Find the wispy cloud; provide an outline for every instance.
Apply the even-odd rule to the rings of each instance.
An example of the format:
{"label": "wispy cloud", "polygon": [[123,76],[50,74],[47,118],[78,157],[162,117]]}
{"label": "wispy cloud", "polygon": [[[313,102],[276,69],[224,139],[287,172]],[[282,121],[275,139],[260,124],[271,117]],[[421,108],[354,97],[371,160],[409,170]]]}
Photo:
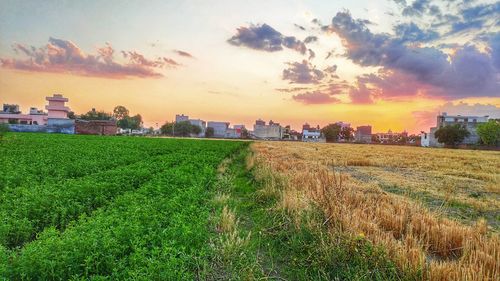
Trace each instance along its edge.
{"label": "wispy cloud", "polygon": [[27,71],[42,72],[67,73],[76,75],[102,77],[119,79],[128,77],[151,78],[164,77],[160,70],[165,67],[175,67],[181,65],[172,59],[164,57],[160,57],[153,59],[148,59],[143,55],[135,51],[120,51],[126,62],[120,62],[115,59],[115,49],[108,43],[103,47],[97,49],[95,54],[87,54],[74,43],[68,40],[49,38],[48,44],[42,47],[27,46],[20,44],[13,44],[14,51],[25,57],[20,59],[16,58],[1,58],[0,60],[2,67]]}
{"label": "wispy cloud", "polygon": [[179,50],[174,50],[174,52],[180,56],[184,57],[193,58],[195,57],[191,54],[185,51]]}
{"label": "wispy cloud", "polygon": [[292,98],[294,100],[308,105],[317,104],[329,104],[340,103],[341,101],[337,98],[327,93],[318,91],[315,91],[311,92],[307,92],[299,94],[293,95]]}

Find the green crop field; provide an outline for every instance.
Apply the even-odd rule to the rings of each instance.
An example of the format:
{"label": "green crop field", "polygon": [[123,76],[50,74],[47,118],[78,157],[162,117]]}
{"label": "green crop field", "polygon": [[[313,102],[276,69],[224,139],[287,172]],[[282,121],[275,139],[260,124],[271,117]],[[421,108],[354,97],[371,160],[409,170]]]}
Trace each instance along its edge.
{"label": "green crop field", "polygon": [[[214,140],[9,133],[0,142],[0,280],[497,280],[500,272],[500,240],[498,235],[497,210],[498,152],[427,150],[407,147],[271,142],[254,142]],[[442,191],[437,184],[449,178],[457,185],[449,197],[450,202],[465,202],[463,215],[474,206],[483,217],[477,218],[475,214],[457,217],[455,212],[443,212],[444,208],[456,209],[455,204],[435,210],[411,194],[425,191],[437,198]],[[386,188],[386,182],[395,183],[413,193],[395,192],[396,184]],[[465,197],[470,190],[490,196]],[[461,172],[455,167],[469,167]]]}
{"label": "green crop field", "polygon": [[0,144],[0,278],[39,280],[54,279],[61,280],[87,278],[162,280],[169,279],[192,279],[206,264],[210,235],[209,226],[211,187],[217,173],[217,168],[223,159],[246,146],[244,142],[235,142],[83,136],[32,134],[10,134]]}

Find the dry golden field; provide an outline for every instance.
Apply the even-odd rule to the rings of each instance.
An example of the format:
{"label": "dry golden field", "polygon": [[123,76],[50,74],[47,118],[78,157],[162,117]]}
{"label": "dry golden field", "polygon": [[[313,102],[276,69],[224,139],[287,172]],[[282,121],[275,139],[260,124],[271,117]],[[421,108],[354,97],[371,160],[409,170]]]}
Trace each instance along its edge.
{"label": "dry golden field", "polygon": [[500,229],[500,152],[371,145],[302,143],[296,142],[256,142],[252,146],[255,156],[252,161],[257,163],[261,174],[272,174],[272,180],[267,180],[263,192],[280,193],[280,208],[301,217],[313,208],[320,208],[325,219],[320,225],[327,226],[330,234],[340,232],[359,237],[364,237],[385,249],[401,270],[419,272],[423,280],[500,280],[500,239],[498,233]]}

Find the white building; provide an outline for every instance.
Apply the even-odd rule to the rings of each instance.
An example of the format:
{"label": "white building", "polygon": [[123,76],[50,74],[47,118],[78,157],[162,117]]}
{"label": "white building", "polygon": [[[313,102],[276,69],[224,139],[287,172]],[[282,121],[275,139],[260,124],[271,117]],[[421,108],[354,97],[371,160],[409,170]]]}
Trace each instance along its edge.
{"label": "white building", "polygon": [[420,136],[421,138],[421,146],[424,147],[429,147],[430,145],[430,138],[429,133],[423,132],[422,131]]}
{"label": "white building", "polygon": [[254,129],[253,134],[256,138],[262,139],[275,140],[279,140],[283,138],[283,127],[281,127],[279,123],[275,123],[271,120],[267,126],[265,122],[259,119],[254,125]]}
{"label": "white building", "polygon": [[319,130],[313,129],[304,129],[302,132],[302,141],[307,142],[320,142],[321,140],[321,133]]}
{"label": "white building", "polygon": [[204,137],[205,136],[206,128],[206,122],[204,120],[198,119],[188,119],[187,121],[192,125],[200,127],[201,130],[200,133],[196,136],[200,137]]}
{"label": "white building", "polygon": [[438,147],[444,146],[440,143],[439,143],[435,137],[434,134],[438,129],[445,126],[450,125],[460,124],[469,131],[470,135],[464,139],[463,144],[473,144],[477,143],[480,139],[478,135],[476,130],[478,124],[484,123],[488,121],[489,116],[469,116],[453,115],[449,115],[445,112],[441,113],[443,114],[437,116],[436,121],[436,127],[430,128],[430,132],[428,134],[429,142],[429,146]]}
{"label": "white building", "polygon": [[226,132],[229,127],[230,122],[223,122],[213,121],[209,121],[207,124],[207,128],[213,128],[214,132],[214,137],[221,138],[227,137],[226,136]]}
{"label": "white building", "polygon": [[177,114],[176,114],[175,118],[175,122],[177,123],[187,121],[189,120],[189,116],[182,114],[181,115]]}

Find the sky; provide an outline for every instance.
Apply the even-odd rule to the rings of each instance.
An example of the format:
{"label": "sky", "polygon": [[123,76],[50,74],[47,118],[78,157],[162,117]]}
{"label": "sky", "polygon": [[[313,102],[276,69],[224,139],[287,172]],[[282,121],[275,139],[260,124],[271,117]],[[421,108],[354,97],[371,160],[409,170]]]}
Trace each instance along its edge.
{"label": "sky", "polygon": [[198,1],[44,1],[0,0],[0,103],[16,103],[25,113],[31,106],[44,107],[46,97],[58,92],[69,98],[68,106],[79,115],[93,108],[110,112],[116,105],[124,105],[133,114],[141,114],[147,126],[156,126],[173,120],[177,113],[209,121],[226,121],[251,127],[256,119],[272,120],[299,130],[304,123],[322,126],[339,121],[348,122],[353,126],[372,125],[374,132],[407,131],[417,133],[435,125],[435,116],[439,113],[500,117],[500,1],[361,0],[339,1],[238,1],[234,0]]}

